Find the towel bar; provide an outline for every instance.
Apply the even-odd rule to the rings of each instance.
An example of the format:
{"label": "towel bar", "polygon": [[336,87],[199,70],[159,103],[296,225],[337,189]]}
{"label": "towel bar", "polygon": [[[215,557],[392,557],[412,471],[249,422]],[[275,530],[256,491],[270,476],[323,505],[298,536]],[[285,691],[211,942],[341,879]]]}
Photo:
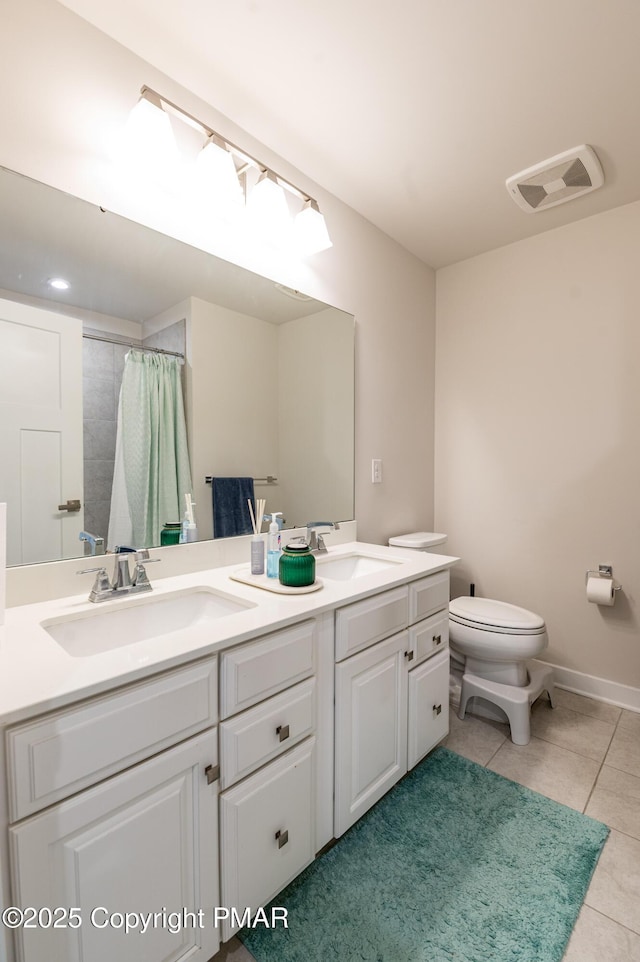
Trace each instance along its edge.
{"label": "towel bar", "polygon": [[[261,482],[271,484],[277,482],[277,477],[270,475],[264,478],[253,478],[254,482]],[[212,481],[212,476],[205,476],[205,483],[210,484]]]}

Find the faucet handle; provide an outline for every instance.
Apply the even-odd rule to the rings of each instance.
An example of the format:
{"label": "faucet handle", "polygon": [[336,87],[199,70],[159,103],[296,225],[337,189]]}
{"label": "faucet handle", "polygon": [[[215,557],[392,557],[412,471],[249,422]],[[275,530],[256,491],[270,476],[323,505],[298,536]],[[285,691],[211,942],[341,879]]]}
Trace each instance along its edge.
{"label": "faucet handle", "polygon": [[151,585],[145,567],[146,564],[163,561],[159,558],[150,558],[148,549],[141,549],[135,553],[135,558],[136,562],[132,578],[132,585],[139,589],[151,589]]}
{"label": "faucet handle", "polygon": [[91,573],[96,572],[96,577],[89,596],[89,601],[94,601],[101,600],[110,595],[112,591],[112,587],[105,567],[96,567],[78,570],[77,574]]}

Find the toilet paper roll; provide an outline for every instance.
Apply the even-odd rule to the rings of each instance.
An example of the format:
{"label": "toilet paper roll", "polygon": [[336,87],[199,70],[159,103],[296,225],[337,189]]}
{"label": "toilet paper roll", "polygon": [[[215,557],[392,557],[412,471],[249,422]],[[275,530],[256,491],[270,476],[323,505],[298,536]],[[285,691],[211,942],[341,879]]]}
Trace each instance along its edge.
{"label": "toilet paper roll", "polygon": [[587,580],[587,584],[586,588],[588,601],[595,604],[605,606],[613,606],[615,599],[614,583],[612,579],[599,576],[589,576]]}

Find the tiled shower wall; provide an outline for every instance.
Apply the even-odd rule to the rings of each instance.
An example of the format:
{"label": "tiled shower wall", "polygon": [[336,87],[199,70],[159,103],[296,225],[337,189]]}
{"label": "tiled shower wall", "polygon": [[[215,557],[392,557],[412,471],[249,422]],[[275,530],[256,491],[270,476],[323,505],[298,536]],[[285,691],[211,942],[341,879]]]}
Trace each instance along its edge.
{"label": "tiled shower wall", "polygon": [[[125,357],[130,346],[83,338],[83,415],[84,437],[84,529],[89,532],[107,539],[114,467],[118,402]],[[140,342],[129,342],[141,347],[157,347],[185,354],[186,332],[186,322],[182,320]]]}

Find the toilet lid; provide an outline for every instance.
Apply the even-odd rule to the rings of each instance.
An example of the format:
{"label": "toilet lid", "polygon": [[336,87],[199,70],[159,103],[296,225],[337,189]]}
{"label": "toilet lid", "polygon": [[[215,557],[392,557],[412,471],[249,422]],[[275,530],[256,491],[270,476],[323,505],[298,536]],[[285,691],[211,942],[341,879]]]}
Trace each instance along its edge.
{"label": "toilet lid", "polygon": [[545,628],[544,620],[535,613],[508,603],[479,597],[462,596],[451,601],[449,607],[450,616],[456,621],[481,627],[520,634],[529,633],[537,633]]}

